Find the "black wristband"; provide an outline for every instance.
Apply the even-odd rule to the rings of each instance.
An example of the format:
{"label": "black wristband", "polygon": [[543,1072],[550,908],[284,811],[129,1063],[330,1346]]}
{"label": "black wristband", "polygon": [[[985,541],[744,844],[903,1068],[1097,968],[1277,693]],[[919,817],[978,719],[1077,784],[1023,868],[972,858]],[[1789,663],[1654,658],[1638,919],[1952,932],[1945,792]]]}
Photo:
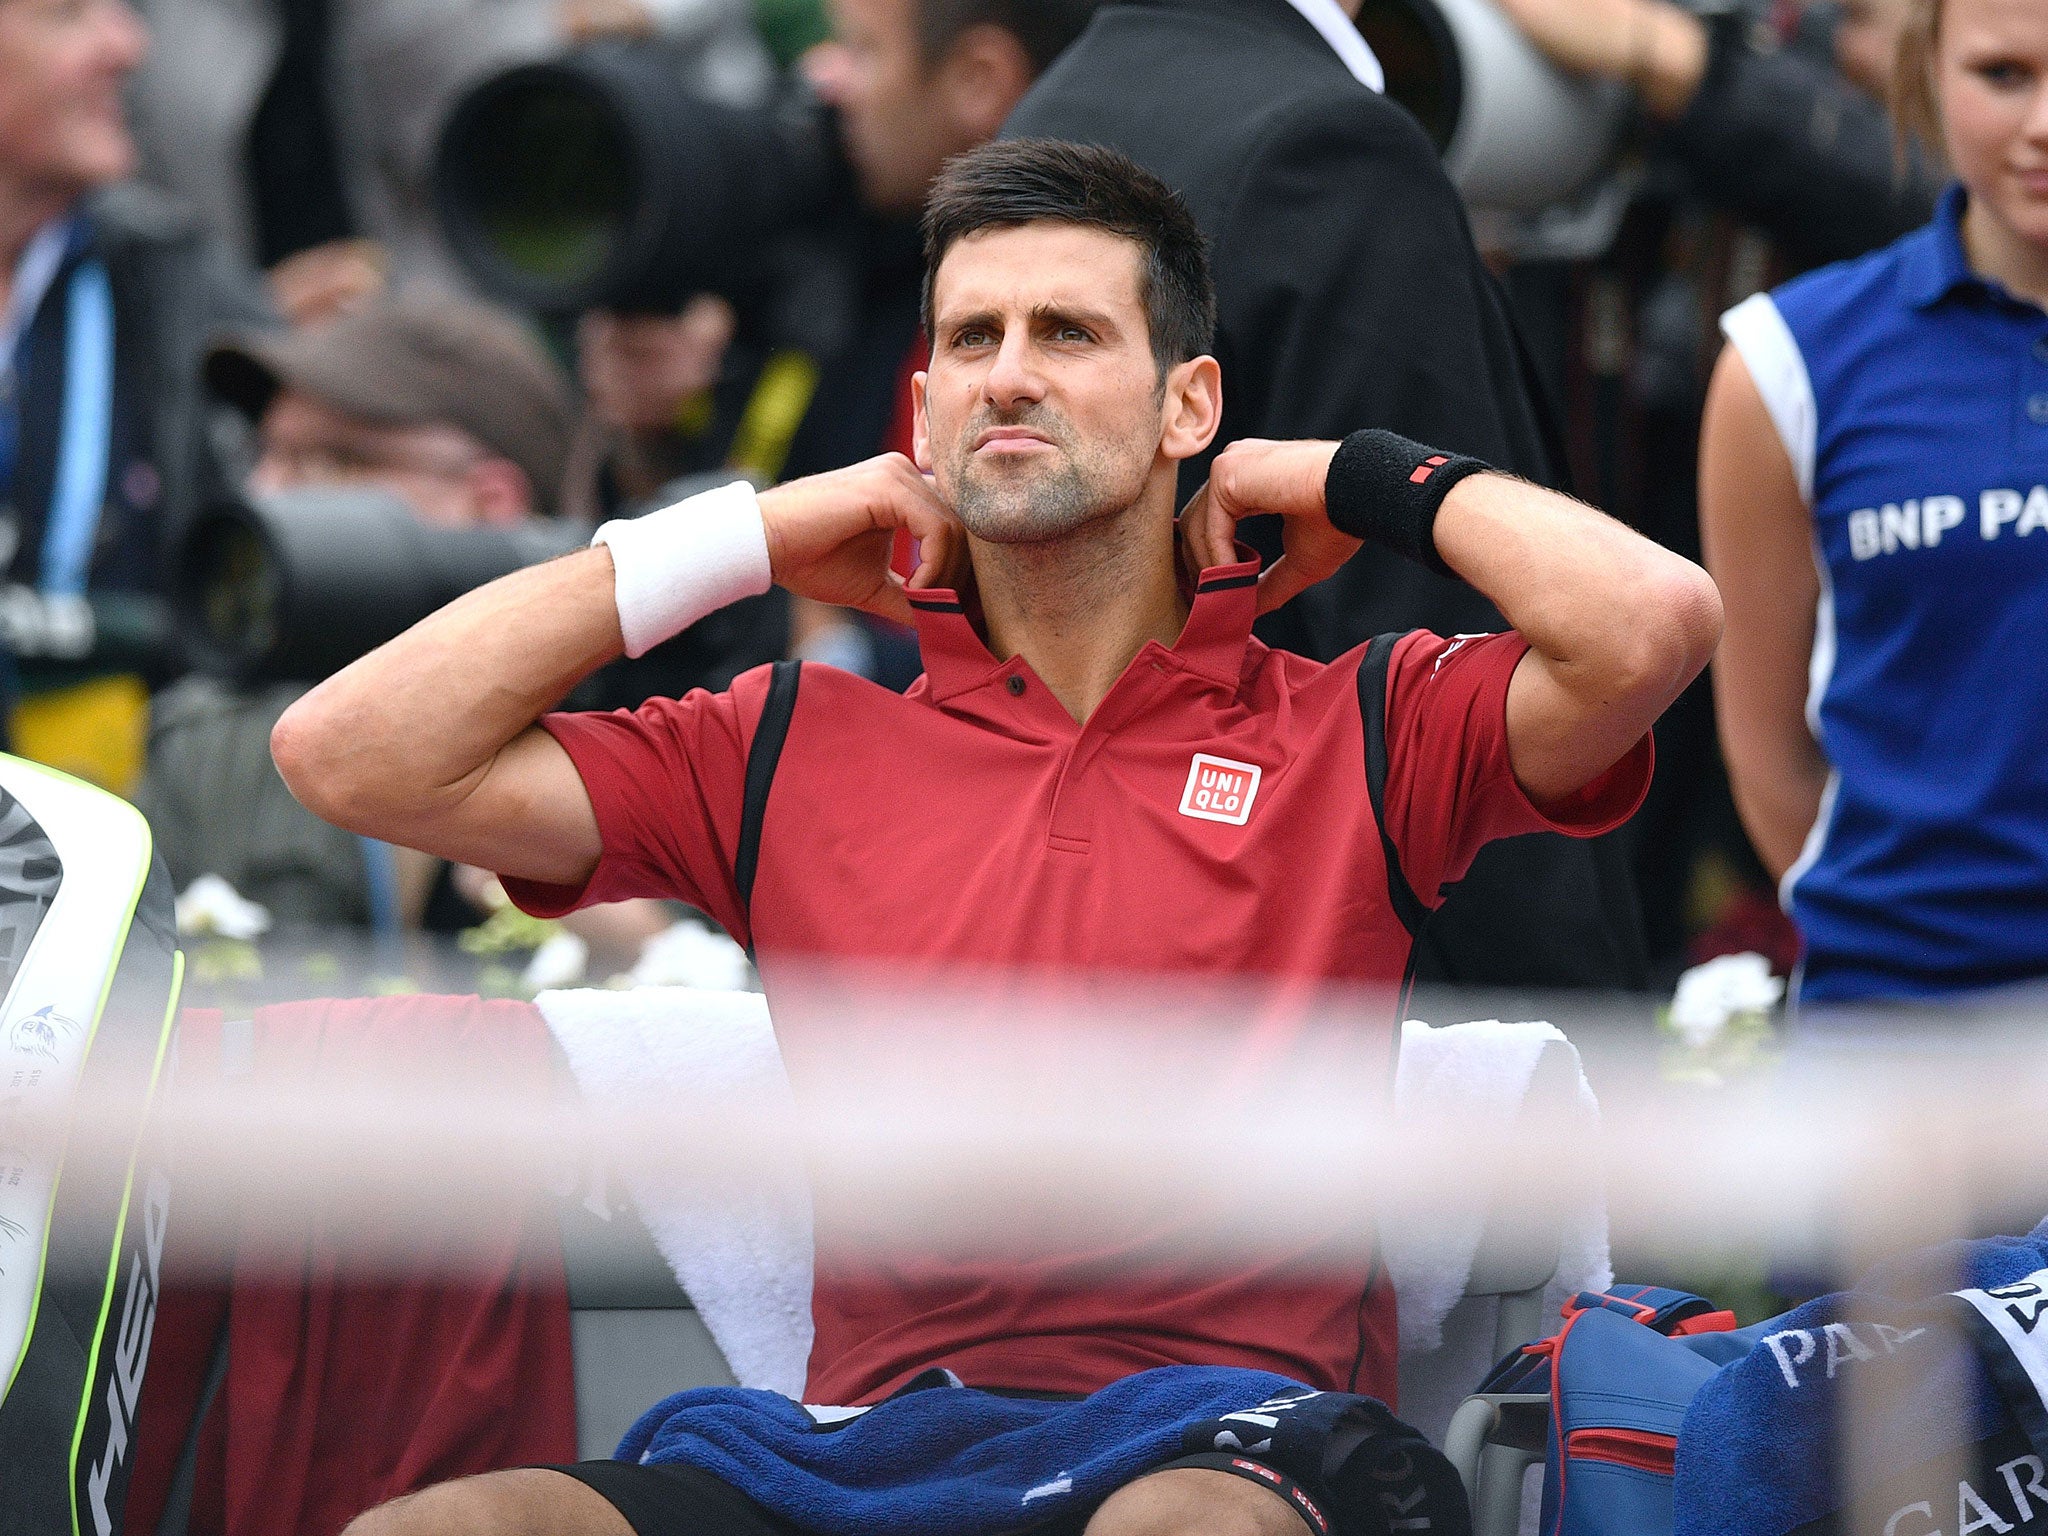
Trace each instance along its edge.
{"label": "black wristband", "polygon": [[1456,577],[1437,552],[1432,530],[1440,504],[1456,482],[1493,467],[1476,458],[1442,452],[1383,429],[1364,429],[1345,437],[1328,467],[1325,485],[1326,512],[1331,525],[1349,536],[1379,544],[1444,575]]}

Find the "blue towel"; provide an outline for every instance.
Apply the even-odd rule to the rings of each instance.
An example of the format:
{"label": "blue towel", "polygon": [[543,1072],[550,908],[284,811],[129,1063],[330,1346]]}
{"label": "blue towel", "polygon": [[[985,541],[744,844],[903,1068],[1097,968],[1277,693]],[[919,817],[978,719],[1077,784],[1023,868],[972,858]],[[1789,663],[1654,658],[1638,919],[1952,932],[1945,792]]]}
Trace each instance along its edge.
{"label": "blue towel", "polygon": [[1252,1456],[1315,1491],[1332,1474],[1354,1489],[1363,1515],[1337,1521],[1337,1530],[1386,1530],[1383,1506],[1408,1518],[1434,1518],[1432,1534],[1469,1530],[1462,1491],[1448,1463],[1374,1399],[1312,1390],[1274,1374],[1238,1369],[1186,1366],[1146,1370],[1074,1402],[1018,1399],[967,1388],[946,1372],[929,1372],[885,1402],[838,1422],[824,1421],[780,1394],[740,1388],[706,1388],[674,1395],[651,1409],[625,1434],[615,1458],[652,1464],[682,1462],[706,1469],[784,1519],[830,1536],[866,1536],[879,1530],[910,1536],[996,1536],[1090,1508],[1133,1477],[1184,1455],[1220,1451]]}
{"label": "blue towel", "polygon": [[[1893,1536],[2048,1533],[2048,1284],[2048,1221],[2025,1237],[1941,1245],[1877,1268],[1854,1290],[1825,1296],[1752,1330],[1755,1348],[1702,1385],[1681,1422],[1676,1459],[1674,1536],[1782,1536],[1865,1499],[1890,1518]],[[1846,1490],[1839,1450],[1846,1396],[1866,1392],[1875,1413],[1857,1412],[1858,1464],[1891,1472],[1879,1487]],[[1936,1459],[1961,1455],[1965,1460],[1942,1471]]]}

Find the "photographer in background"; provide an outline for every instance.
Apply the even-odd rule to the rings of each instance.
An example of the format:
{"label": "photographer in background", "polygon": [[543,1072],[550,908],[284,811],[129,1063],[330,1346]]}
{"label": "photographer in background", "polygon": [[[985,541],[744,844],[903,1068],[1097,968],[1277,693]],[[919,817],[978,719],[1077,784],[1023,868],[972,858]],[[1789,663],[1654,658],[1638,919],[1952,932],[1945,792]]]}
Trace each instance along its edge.
{"label": "photographer in background", "polygon": [[[217,344],[205,358],[204,378],[212,393],[255,425],[260,452],[246,484],[257,495],[316,485],[374,488],[402,497],[423,520],[443,526],[466,526],[552,515],[573,425],[569,391],[559,369],[515,320],[496,311],[448,298],[381,301],[322,327],[271,335],[241,335]],[[268,731],[306,684],[292,682],[245,688],[195,675],[159,696],[151,725],[148,773],[137,797],[179,890],[204,873],[219,876],[283,924],[395,929],[420,925],[437,882],[439,866],[342,834],[305,812],[286,790],[269,758]]]}
{"label": "photographer in background", "polygon": [[0,569],[0,642],[20,660],[23,701],[10,720],[13,749],[119,791],[128,790],[140,768],[148,689],[177,668],[158,615],[168,547],[197,503],[226,482],[208,447],[196,362],[208,335],[222,324],[260,321],[261,299],[168,200],[122,183],[137,159],[122,107],[121,88],[149,45],[146,30],[122,0],[0,0]]}
{"label": "photographer in background", "polygon": [[[450,529],[501,525],[556,515],[574,425],[570,389],[559,368],[521,323],[501,311],[441,294],[381,300],[319,328],[225,338],[205,358],[210,391],[254,424],[259,452],[246,484],[252,498],[315,487],[355,488],[399,497],[423,523]],[[478,887],[427,858],[343,835],[302,810],[278,778],[267,747],[271,725],[315,678],[245,687],[195,675],[159,697],[151,726],[148,774],[137,797],[179,890],[203,874],[217,875],[284,925],[451,932],[479,922]],[[787,631],[783,599],[770,595],[733,609],[598,679],[580,699],[598,708],[636,705],[650,694],[725,687],[737,673],[780,657]],[[631,964],[645,940],[669,926],[673,914],[657,904],[626,903],[589,914],[577,929],[600,963]]]}

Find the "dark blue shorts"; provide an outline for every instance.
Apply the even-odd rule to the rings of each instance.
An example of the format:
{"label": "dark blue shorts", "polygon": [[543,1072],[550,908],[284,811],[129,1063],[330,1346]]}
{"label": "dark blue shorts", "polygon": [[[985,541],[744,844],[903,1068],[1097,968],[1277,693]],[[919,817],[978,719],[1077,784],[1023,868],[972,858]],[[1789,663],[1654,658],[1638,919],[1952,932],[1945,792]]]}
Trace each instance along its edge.
{"label": "dark blue shorts", "polygon": [[1135,1373],[1084,1397],[966,1387],[950,1370],[929,1369],[871,1408],[827,1416],[770,1392],[733,1387],[681,1392],[649,1409],[623,1438],[616,1460],[557,1466],[613,1503],[640,1536],[852,1536],[948,1533],[954,1536],[1077,1536],[1104,1502],[1134,1481],[1169,1468],[1198,1468],[1256,1483],[1294,1510],[1308,1536],[1389,1536],[1390,1529],[1470,1536],[1465,1496],[1456,1471],[1425,1439],[1372,1398],[1314,1389],[1268,1372],[1229,1367],[1171,1366]]}
{"label": "dark blue shorts", "polygon": [[[640,1536],[813,1536],[803,1528],[773,1513],[710,1473],[687,1464],[667,1463],[647,1465],[600,1459],[551,1468],[585,1483],[612,1504]],[[1180,1458],[1161,1467],[1195,1467],[1225,1472],[1260,1484],[1288,1503],[1302,1519],[1307,1536],[1350,1536],[1351,1524],[1333,1524],[1323,1511],[1329,1501],[1272,1468],[1250,1459],[1218,1452]],[[1019,1528],[1018,1536],[1079,1536],[1093,1510],[1066,1513],[1053,1520]]]}

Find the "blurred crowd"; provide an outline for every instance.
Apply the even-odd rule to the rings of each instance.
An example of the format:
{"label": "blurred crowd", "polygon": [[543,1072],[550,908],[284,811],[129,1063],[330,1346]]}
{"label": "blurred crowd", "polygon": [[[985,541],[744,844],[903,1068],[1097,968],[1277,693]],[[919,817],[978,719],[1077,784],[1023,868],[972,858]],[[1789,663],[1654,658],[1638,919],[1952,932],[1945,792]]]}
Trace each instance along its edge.
{"label": "blurred crowd", "polygon": [[[1215,246],[1228,440],[1385,426],[1565,488],[1695,559],[1723,584],[1731,623],[1722,663],[1659,726],[1653,798],[1631,826],[1585,848],[1529,837],[1489,850],[1424,944],[1425,981],[1652,992],[1713,955],[1757,950],[1783,975],[1807,961],[1815,1000],[1957,993],[2048,976],[2048,815],[2031,805],[2038,669],[1934,653],[1935,611],[2009,604],[1981,625],[2023,652],[2048,571],[1913,571],[1886,556],[1960,546],[2000,490],[2004,557],[2032,527],[2030,430],[2048,433],[2048,392],[2028,393],[1991,443],[1905,338],[1839,363],[1845,325],[1877,333],[1890,293],[1794,285],[1759,323],[1720,319],[1801,274],[1916,240],[1986,286],[2020,336],[2012,367],[2048,359],[2047,244],[2003,203],[2005,135],[2048,168],[2048,125],[1984,126],[2034,88],[2025,49],[1989,45],[1954,66],[1991,107],[1943,89],[1943,36],[2028,27],[2042,0],[1499,0],[1503,36],[1562,90],[1591,169],[1539,201],[1453,189],[1480,130],[1513,139],[1517,101],[1480,103],[1488,78],[1430,0],[425,0],[0,0],[0,619],[8,746],[137,799],[179,886],[203,927],[401,934],[475,930],[503,906],[489,877],[352,837],[301,811],[269,764],[269,726],[319,674],[286,628],[392,611],[415,568],[495,570],[580,541],[579,529],[741,474],[764,484],[911,447],[908,378],[924,361],[916,213],[945,159],[1006,132],[1116,143],[1183,191]],[[450,199],[491,203],[444,163],[447,126],[512,71],[559,59],[594,60],[586,81],[661,77],[711,125],[702,144],[671,132],[674,175],[648,162],[662,125],[608,140],[564,108],[504,142],[591,161],[534,182],[568,209],[511,282],[475,256],[480,238],[514,251],[524,210],[487,207],[454,232]],[[597,678],[577,703],[626,707],[797,655],[905,688],[920,671],[913,641],[882,622],[771,592]],[[1386,629],[1487,630],[1499,617],[1470,590],[1368,549],[1339,577],[1261,623],[1267,640],[1328,660]],[[585,915],[553,980],[629,972],[682,915],[650,903]],[[1936,460],[1947,432],[1992,458],[1949,485],[1891,487],[1856,434],[1875,413]],[[830,163],[795,215],[753,215],[789,196],[810,133]],[[1900,774],[1942,780],[1960,754],[1979,797],[1896,789]],[[600,258],[575,275],[575,218],[596,209]],[[1166,49],[1145,28],[1166,15],[1186,23]],[[218,536],[220,507],[240,508],[241,542]],[[1340,93],[1311,64],[1386,94]],[[516,541],[544,523],[566,528],[559,544]]]}

